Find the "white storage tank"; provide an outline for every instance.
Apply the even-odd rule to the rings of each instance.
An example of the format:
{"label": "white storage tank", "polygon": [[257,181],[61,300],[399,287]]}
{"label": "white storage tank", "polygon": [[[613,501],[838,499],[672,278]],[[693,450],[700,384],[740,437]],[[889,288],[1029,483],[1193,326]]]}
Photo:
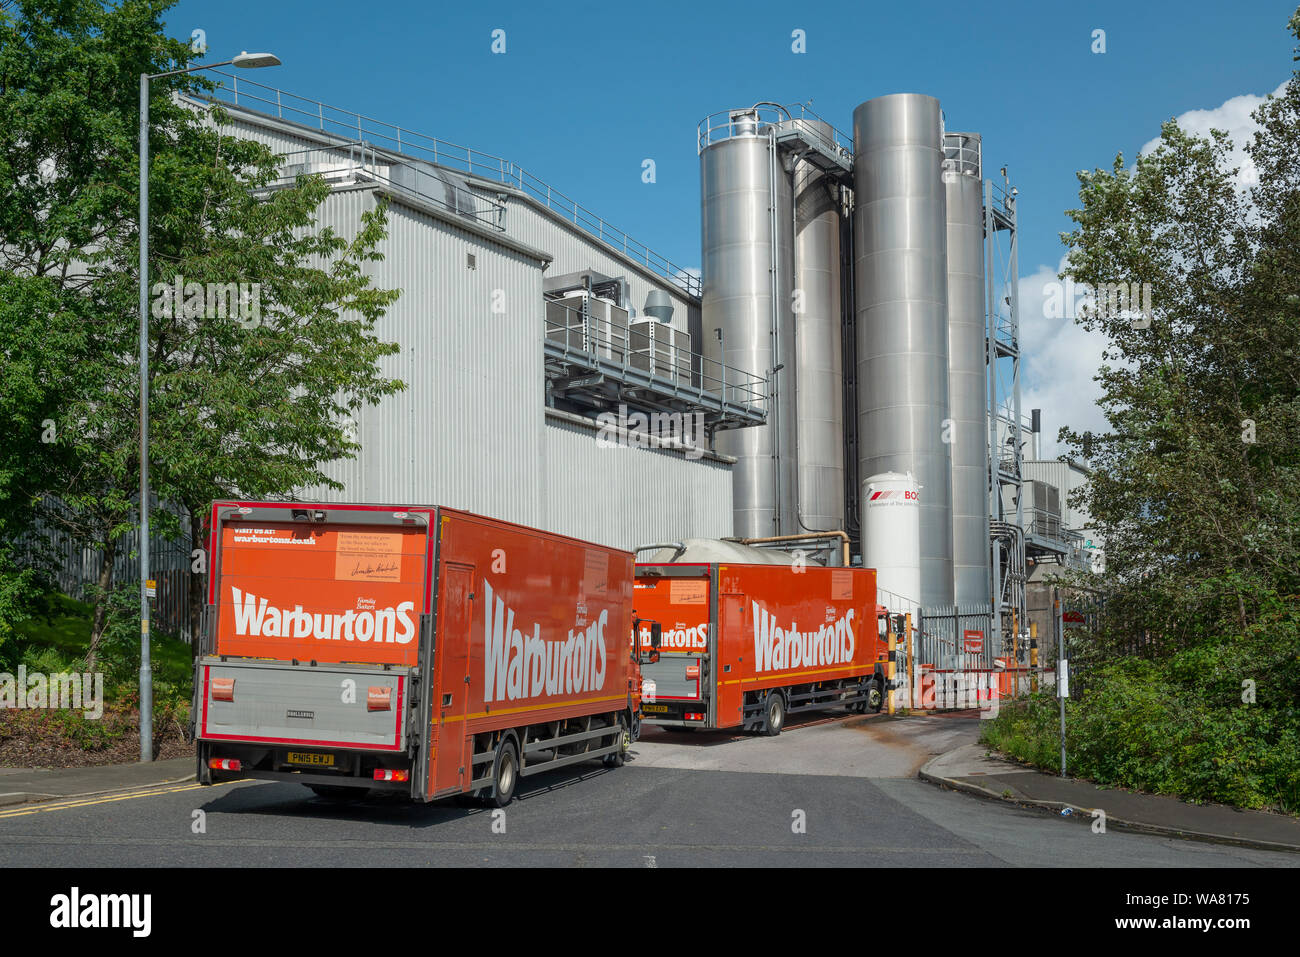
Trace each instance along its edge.
{"label": "white storage tank", "polygon": [[871,476],[864,484],[862,508],[863,524],[863,561],[865,566],[877,570],[878,601],[895,613],[915,613],[921,597],[920,507],[921,488],[911,473],[886,472]]}

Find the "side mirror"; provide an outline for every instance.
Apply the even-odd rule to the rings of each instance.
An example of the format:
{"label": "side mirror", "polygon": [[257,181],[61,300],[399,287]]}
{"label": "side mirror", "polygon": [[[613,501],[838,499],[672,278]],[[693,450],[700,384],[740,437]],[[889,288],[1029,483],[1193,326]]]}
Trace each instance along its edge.
{"label": "side mirror", "polygon": [[[651,624],[651,648],[656,650],[660,648],[662,637],[662,627],[660,623],[655,622]],[[656,655],[656,661],[658,656]]]}

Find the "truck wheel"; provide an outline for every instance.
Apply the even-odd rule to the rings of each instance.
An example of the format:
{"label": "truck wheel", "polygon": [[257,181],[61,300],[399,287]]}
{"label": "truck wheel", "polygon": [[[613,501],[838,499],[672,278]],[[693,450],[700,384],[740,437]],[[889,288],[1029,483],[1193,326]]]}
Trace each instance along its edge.
{"label": "truck wheel", "polygon": [[869,684],[868,699],[863,708],[869,707],[873,712],[878,713],[882,710],[884,703],[884,693],[881,683],[877,680],[873,679]]}
{"label": "truck wheel", "polygon": [[778,691],[770,691],[766,697],[764,705],[764,723],[761,732],[766,736],[776,736],[780,734],[784,724],[785,712],[784,699]]}
{"label": "truck wheel", "polygon": [[518,760],[516,748],[512,740],[506,738],[497,746],[493,769],[493,782],[488,800],[490,804],[500,808],[508,805],[513,798],[518,778]]}

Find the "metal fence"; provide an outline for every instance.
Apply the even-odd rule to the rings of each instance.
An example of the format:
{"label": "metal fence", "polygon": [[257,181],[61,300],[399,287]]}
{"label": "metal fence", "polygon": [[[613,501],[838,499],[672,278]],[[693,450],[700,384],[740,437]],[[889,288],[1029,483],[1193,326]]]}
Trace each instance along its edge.
{"label": "metal fence", "polygon": [[918,609],[914,622],[910,645],[905,641],[899,643],[897,673],[907,676],[903,702],[909,706],[927,710],[986,708],[996,699],[1022,693],[1031,683],[1030,672],[1002,655],[1001,635],[994,635],[993,607],[988,603],[959,606],[938,606]]}
{"label": "metal fence", "polygon": [[[188,513],[182,508],[163,505],[156,507],[173,513],[179,518],[182,531],[181,539],[166,539],[154,527],[150,537],[150,575],[157,583],[151,622],[155,631],[190,641],[190,606],[188,590],[191,572],[191,546],[188,533]],[[102,568],[102,551],[89,546],[80,545],[54,521],[39,519],[34,530],[22,538],[25,545],[53,560],[53,579],[61,592],[81,601],[92,601]],[[139,534],[138,525],[123,534],[118,540],[111,573],[111,587],[137,584],[139,580]],[[46,510],[56,513],[67,506],[47,501]]]}

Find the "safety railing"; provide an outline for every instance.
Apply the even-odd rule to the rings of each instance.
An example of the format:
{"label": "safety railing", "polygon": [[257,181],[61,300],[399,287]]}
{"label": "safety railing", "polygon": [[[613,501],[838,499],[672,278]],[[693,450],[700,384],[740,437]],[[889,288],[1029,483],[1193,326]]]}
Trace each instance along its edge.
{"label": "safety railing", "polygon": [[224,71],[211,71],[226,79],[215,93],[217,99],[286,119],[347,139],[381,145],[397,152],[516,188],[623,255],[673,283],[695,298],[701,295],[701,279],[692,272],[657,253],[510,160],[424,134],[245,79]]}
{"label": "safety railing", "polygon": [[724,364],[695,352],[674,346],[671,327],[661,326],[664,338],[639,344],[628,325],[551,300],[545,305],[544,336],[549,347],[560,354],[619,367],[629,373],[649,374],[661,380],[665,387],[694,390],[714,396],[724,403],[766,411],[769,388],[765,378]]}
{"label": "safety railing", "polygon": [[767,134],[768,129],[795,131],[812,144],[828,153],[853,159],[853,137],[832,125],[802,104],[758,103],[749,108],[729,109],[709,114],[699,122],[697,143],[699,152],[725,139]]}
{"label": "safety railing", "polygon": [[945,170],[970,175],[977,178],[981,176],[982,164],[982,138],[977,134],[958,132],[944,133],[943,144],[945,162],[944,166]]}
{"label": "safety railing", "polygon": [[491,198],[468,189],[445,176],[416,164],[406,163],[391,155],[379,152],[364,142],[352,142],[338,146],[281,154],[280,176],[271,186],[290,184],[300,175],[320,175],[329,183],[352,183],[365,181],[383,184],[394,191],[409,194],[497,230],[504,230],[504,205]]}
{"label": "safety railing", "polygon": [[712,144],[738,136],[767,135],[769,129],[794,132],[824,153],[843,159],[852,164],[852,137],[838,129],[802,104],[783,105],[774,103],[759,103],[752,107],[720,111],[705,117],[699,124],[697,143],[700,152]]}

